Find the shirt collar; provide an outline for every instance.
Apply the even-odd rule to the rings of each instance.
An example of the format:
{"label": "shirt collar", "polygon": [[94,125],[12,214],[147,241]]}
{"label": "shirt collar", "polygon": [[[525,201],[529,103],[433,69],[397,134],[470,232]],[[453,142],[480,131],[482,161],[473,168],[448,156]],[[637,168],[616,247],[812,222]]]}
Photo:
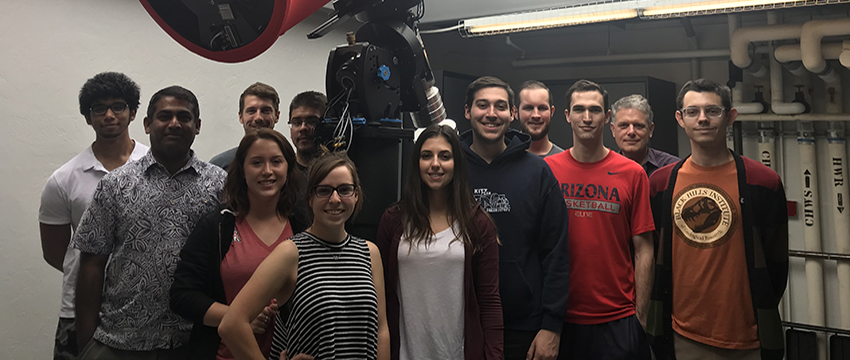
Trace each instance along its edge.
{"label": "shirt collar", "polygon": [[[657,164],[657,160],[654,155],[653,150],[652,148],[648,147],[648,150],[646,158],[645,163],[640,165],[645,167],[646,165],[652,163],[650,164],[656,165]],[[625,156],[622,150],[618,150],[618,154]]]}
{"label": "shirt collar", "polygon": [[[153,167],[157,166],[167,173],[167,171],[164,166],[157,162],[152,154],[152,150],[150,148],[145,155],[145,156],[139,159],[139,163],[146,173]],[[201,162],[196,156],[194,151],[190,149],[190,157],[186,164],[180,169],[171,176],[176,175],[188,169],[193,169],[196,173],[200,173],[201,169],[200,166]]]}
{"label": "shirt collar", "polygon": [[[93,152],[92,144],[87,149],[82,152],[81,156],[82,170],[85,172],[90,170],[94,170],[101,171],[105,173],[109,172],[97,159]],[[144,147],[139,143],[133,139],[134,147],[129,158],[128,157],[127,163],[128,163],[142,157],[141,153]]]}
{"label": "shirt collar", "polygon": [[658,154],[657,150],[648,147],[648,151],[646,161],[646,163],[651,164],[657,168],[659,168],[659,160],[657,154]]}
{"label": "shirt collar", "polygon": [[86,150],[82,152],[80,161],[82,165],[82,169],[84,172],[92,170],[101,171],[105,173],[107,170],[103,166],[97,159],[93,152],[92,145],[90,145]]}

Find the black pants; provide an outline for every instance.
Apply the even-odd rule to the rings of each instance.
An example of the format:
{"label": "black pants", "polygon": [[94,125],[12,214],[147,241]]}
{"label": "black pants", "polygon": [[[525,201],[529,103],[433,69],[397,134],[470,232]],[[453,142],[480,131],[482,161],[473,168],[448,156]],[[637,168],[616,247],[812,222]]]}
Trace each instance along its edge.
{"label": "black pants", "polygon": [[565,323],[562,332],[558,360],[647,360],[651,359],[650,348],[644,331],[636,317],[633,315],[628,317],[601,324],[589,325],[584,325]]}
{"label": "black pants", "polygon": [[532,342],[537,334],[537,331],[522,331],[505,329],[504,334],[504,356],[505,360],[524,360]]}

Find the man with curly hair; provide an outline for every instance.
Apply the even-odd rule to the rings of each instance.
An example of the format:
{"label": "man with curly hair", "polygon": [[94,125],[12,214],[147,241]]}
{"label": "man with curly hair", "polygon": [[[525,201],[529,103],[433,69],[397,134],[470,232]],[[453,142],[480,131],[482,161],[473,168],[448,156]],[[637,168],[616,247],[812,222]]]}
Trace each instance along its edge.
{"label": "man with curly hair", "polygon": [[140,90],[138,85],[124,74],[113,72],[103,72],[86,81],[79,93],[79,106],[80,112],[95,132],[95,140],[90,146],[63,165],[50,176],[43,190],[39,213],[40,231],[43,257],[48,264],[63,273],[63,289],[54,349],[54,360],[74,360],[78,354],[75,325],[74,293],[79,265],[79,251],[69,246],[72,234],[78,225],[99,180],[110,171],[143,156],[149,148],[129,137],[128,126],[135,118],[139,104]]}

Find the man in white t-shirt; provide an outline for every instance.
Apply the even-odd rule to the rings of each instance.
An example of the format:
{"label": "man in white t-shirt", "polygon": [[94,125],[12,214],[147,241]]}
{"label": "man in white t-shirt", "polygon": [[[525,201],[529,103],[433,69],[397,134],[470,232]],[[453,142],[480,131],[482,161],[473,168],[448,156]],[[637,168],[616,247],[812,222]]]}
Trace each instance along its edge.
{"label": "man in white t-shirt", "polygon": [[82,216],[100,179],[110,171],[145,155],[149,147],[131,139],[127,128],[134,119],[139,106],[140,90],[138,85],[124,74],[112,72],[105,72],[96,75],[84,84],[79,95],[80,112],[95,132],[95,140],[90,146],[59,168],[49,178],[43,190],[39,212],[40,231],[43,256],[47,263],[63,273],[63,289],[54,349],[54,360],[74,360],[79,353],[76,336],[74,300],[74,293],[79,265],[79,251],[69,246],[70,239]]}

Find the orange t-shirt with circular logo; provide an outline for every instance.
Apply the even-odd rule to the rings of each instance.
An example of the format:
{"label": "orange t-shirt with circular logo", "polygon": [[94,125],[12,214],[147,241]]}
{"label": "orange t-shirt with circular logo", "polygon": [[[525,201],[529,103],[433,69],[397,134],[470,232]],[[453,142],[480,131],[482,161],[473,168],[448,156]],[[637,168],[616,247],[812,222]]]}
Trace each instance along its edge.
{"label": "orange t-shirt with circular logo", "polygon": [[702,167],[687,159],[679,170],[674,191],[672,214],[673,218],[672,266],[673,296],[672,327],[678,334],[704,344],[727,349],[754,349],[759,347],[756,322],[751,297],[744,244],[736,165],[734,161],[716,167]]}

